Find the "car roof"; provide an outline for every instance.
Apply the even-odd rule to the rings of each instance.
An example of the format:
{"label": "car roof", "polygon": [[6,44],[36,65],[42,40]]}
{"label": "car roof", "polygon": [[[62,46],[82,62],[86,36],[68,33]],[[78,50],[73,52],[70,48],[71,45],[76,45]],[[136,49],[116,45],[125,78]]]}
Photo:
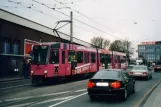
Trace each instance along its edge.
{"label": "car roof", "polygon": [[[98,71],[91,79],[112,79],[121,80],[121,74],[122,70],[120,69],[102,69]],[[114,74],[116,74],[116,78],[115,75],[113,78],[112,76]],[[111,77],[109,74],[112,74]],[[105,75],[104,76],[104,74],[105,74]],[[109,76],[108,77],[108,75],[109,75]]]}
{"label": "car roof", "polygon": [[136,65],[133,67],[146,67],[148,66],[142,65]]}
{"label": "car roof", "polygon": [[102,69],[99,71],[123,71],[123,69]]}

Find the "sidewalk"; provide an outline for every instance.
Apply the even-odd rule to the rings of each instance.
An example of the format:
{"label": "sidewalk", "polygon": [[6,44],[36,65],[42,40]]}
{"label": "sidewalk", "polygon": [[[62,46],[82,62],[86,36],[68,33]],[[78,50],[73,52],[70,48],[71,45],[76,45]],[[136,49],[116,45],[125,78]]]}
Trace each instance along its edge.
{"label": "sidewalk", "polygon": [[27,79],[31,79],[31,77],[27,78],[21,77],[8,77],[4,78],[0,78],[0,82],[15,81],[18,80]]}
{"label": "sidewalk", "polygon": [[143,106],[144,107],[161,107],[161,82],[157,87],[152,93],[147,100]]}

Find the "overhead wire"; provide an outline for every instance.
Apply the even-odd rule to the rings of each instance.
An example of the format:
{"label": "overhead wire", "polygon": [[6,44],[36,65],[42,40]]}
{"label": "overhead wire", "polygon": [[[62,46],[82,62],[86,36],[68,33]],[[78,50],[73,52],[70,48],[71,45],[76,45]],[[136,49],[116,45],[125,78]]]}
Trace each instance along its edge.
{"label": "overhead wire", "polygon": [[[123,39],[121,38],[106,32],[95,27],[86,23],[75,18],[73,18],[74,20],[87,26],[92,28],[101,32],[109,35],[110,36],[115,37],[119,39]],[[39,2],[35,0],[31,0],[33,1],[48,8],[53,10],[64,15],[68,17],[70,17],[70,15],[68,15],[55,9],[48,6],[43,3]]]}
{"label": "overhead wire", "polygon": [[[108,26],[105,26],[98,22],[87,16],[83,14],[77,10],[74,9],[70,7],[69,9],[75,12],[88,19],[98,24],[103,27],[104,27],[113,31],[112,29],[107,27]],[[53,0],[56,2],[62,5],[67,7],[67,5],[63,4],[63,3],[56,0]]]}
{"label": "overhead wire", "polygon": [[[112,29],[107,27],[107,26],[105,26],[100,23],[92,19],[92,18],[85,15],[80,12],[70,7],[69,9],[70,9],[75,12],[79,14],[84,17],[102,26],[102,27],[104,27],[113,31]],[[62,3],[62,2],[59,2],[60,1],[54,0],[56,2],[64,6],[68,6]],[[112,36],[116,37],[116,38],[123,39],[118,37],[114,35],[112,35]],[[135,21],[132,21],[133,23],[137,23]],[[124,21],[130,21],[130,20],[124,20]],[[108,33],[109,36],[109,33]],[[105,32],[103,31],[105,33]],[[111,34],[110,34],[111,35]]]}
{"label": "overhead wire", "polygon": [[23,2],[17,2],[9,0],[8,2],[11,2],[24,7],[25,8],[27,8],[40,13],[48,16],[52,18],[54,18],[58,20],[59,20],[59,19],[51,15],[39,10],[31,8],[33,7],[33,5],[31,6],[26,6],[21,3]]}
{"label": "overhead wire", "polygon": [[[110,36],[115,37],[119,39],[123,40],[123,39],[111,34],[97,28],[84,22],[79,20],[75,18],[73,18],[74,20],[87,26],[92,28],[101,32],[109,35]],[[43,3],[41,3],[35,0],[31,0],[33,1],[48,8],[53,10],[64,15],[68,17],[70,17],[70,15],[68,15],[55,9],[56,8],[52,8]],[[27,8],[34,10],[43,14],[45,14],[49,16],[54,17],[50,15],[38,10],[32,8],[26,7]],[[20,5],[21,5],[21,2],[14,2],[16,3]],[[15,1],[11,1],[10,0],[8,1],[13,2]],[[57,17],[56,19],[58,19]]]}

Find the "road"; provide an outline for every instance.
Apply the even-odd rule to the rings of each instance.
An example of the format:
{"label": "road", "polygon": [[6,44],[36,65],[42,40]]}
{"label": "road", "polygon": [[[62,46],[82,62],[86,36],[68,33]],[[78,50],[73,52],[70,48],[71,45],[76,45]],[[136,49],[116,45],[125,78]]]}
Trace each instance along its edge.
{"label": "road", "polygon": [[[12,89],[0,90],[2,95],[0,98],[0,105],[1,107],[5,106],[10,107],[27,107],[25,106],[34,107],[47,107],[45,106],[54,107],[80,107],[99,107],[97,106],[106,107],[131,107],[135,106],[143,97],[161,78],[161,73],[153,73],[153,79],[148,81],[144,80],[136,80],[136,93],[129,96],[127,100],[125,101],[124,102],[114,98],[112,98],[105,100],[101,99],[97,101],[90,101],[89,97],[88,97],[86,88],[88,79],[84,80],[68,82],[64,83],[45,85],[34,87],[29,85],[21,87],[20,89],[16,87],[17,88],[13,88],[13,92],[12,94]],[[7,91],[10,90],[9,94],[4,95],[5,91],[9,92]]]}

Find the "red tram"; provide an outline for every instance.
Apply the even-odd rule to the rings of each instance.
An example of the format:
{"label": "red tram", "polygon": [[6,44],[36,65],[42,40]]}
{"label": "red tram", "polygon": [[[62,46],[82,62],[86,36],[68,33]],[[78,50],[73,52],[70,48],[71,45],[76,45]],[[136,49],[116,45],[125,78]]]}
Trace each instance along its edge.
{"label": "red tram", "polygon": [[55,42],[49,42],[47,43],[43,43],[34,45],[32,51],[33,59],[31,63],[31,71],[30,71],[32,78],[32,82],[34,83],[45,79],[59,77],[59,78],[63,77],[67,77],[69,76],[91,74],[96,72],[100,69],[102,69],[102,66],[107,58],[110,68],[115,69],[126,69],[126,67],[125,54],[123,53],[118,52],[114,52],[107,50],[88,47],[71,44]]}

